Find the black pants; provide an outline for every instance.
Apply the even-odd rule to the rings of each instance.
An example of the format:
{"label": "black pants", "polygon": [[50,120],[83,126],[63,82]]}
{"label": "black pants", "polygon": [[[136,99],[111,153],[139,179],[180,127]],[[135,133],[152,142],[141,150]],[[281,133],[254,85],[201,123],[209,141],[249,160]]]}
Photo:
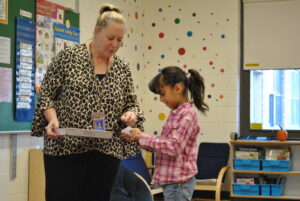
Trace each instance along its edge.
{"label": "black pants", "polygon": [[120,162],[120,160],[110,156],[95,151],[91,151],[86,153],[63,156],[54,156],[44,155],[45,172],[46,182],[46,201],[109,201],[111,192],[113,186]]}

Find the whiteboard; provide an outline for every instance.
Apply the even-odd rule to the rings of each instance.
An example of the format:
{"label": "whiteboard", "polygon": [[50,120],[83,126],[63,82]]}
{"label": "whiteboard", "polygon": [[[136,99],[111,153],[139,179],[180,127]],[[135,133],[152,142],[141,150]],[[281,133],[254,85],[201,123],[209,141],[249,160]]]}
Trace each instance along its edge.
{"label": "whiteboard", "polygon": [[244,69],[283,69],[300,68],[300,0],[286,0],[276,1],[250,1],[244,2],[244,64],[243,62]]}

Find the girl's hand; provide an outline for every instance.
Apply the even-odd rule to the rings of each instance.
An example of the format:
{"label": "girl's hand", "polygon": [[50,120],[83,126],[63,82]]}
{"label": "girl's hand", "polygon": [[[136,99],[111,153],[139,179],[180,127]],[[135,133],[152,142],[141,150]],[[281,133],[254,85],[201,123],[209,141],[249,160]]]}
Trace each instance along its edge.
{"label": "girl's hand", "polygon": [[52,138],[58,138],[58,133],[57,129],[59,128],[59,123],[57,119],[55,120],[49,121],[48,125],[45,127],[47,135]]}
{"label": "girl's hand", "polygon": [[132,127],[136,124],[137,120],[137,116],[134,112],[130,111],[128,111],[124,113],[121,117],[121,121],[125,123],[126,126],[130,126]]}
{"label": "girl's hand", "polygon": [[128,141],[138,141],[140,137],[141,133],[141,130],[138,128],[133,128],[130,130],[130,134],[128,134],[123,131],[121,131],[121,135]]}

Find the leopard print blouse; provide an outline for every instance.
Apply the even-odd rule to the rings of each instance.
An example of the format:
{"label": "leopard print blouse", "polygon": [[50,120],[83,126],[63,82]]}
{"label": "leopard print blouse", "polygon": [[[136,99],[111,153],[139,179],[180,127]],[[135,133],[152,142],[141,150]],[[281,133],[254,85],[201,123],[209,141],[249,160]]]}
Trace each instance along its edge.
{"label": "leopard print blouse", "polygon": [[[94,73],[94,69],[90,62],[88,50],[85,44],[81,44],[67,48],[60,52],[49,66],[46,74],[43,80],[32,126],[32,136],[44,136],[44,154],[56,156],[81,153],[94,150],[107,154],[120,159],[134,155],[140,151],[136,142],[129,142],[124,140],[120,134],[121,129],[127,127],[120,120],[121,115],[127,111],[133,111],[138,117],[138,121],[136,126],[142,129],[142,124],[144,120],[138,105],[136,95],[134,91],[133,82],[129,65],[115,55],[113,59],[113,62],[104,78],[100,81]],[[45,128],[48,123],[43,114],[43,110],[52,107],[56,109],[58,119],[60,123],[60,127],[92,129],[92,114],[101,112],[105,114],[105,124],[106,130],[113,131],[113,139],[100,139],[69,136],[61,136],[57,139],[49,138],[45,133]]]}

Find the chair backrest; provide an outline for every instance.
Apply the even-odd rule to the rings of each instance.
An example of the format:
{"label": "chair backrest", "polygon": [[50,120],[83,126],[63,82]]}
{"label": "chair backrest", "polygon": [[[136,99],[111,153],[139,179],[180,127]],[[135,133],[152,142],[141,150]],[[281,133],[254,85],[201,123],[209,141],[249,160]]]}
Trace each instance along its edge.
{"label": "chair backrest", "polygon": [[122,166],[123,165],[134,172],[135,172],[142,176],[146,181],[149,185],[151,183],[151,179],[150,175],[146,166],[145,160],[143,159],[142,154],[138,154],[132,157],[129,157],[124,160],[121,161]]}
{"label": "chair backrest", "polygon": [[229,157],[229,152],[230,148],[228,143],[221,143],[201,142],[199,146],[197,161],[198,172],[196,176],[196,179],[208,179],[217,178],[220,171],[222,167],[227,166]]}
{"label": "chair backrest", "polygon": [[131,170],[121,164],[119,168],[115,183],[112,190],[111,197],[110,201],[153,201],[153,196],[152,196],[150,188],[147,183]]}

